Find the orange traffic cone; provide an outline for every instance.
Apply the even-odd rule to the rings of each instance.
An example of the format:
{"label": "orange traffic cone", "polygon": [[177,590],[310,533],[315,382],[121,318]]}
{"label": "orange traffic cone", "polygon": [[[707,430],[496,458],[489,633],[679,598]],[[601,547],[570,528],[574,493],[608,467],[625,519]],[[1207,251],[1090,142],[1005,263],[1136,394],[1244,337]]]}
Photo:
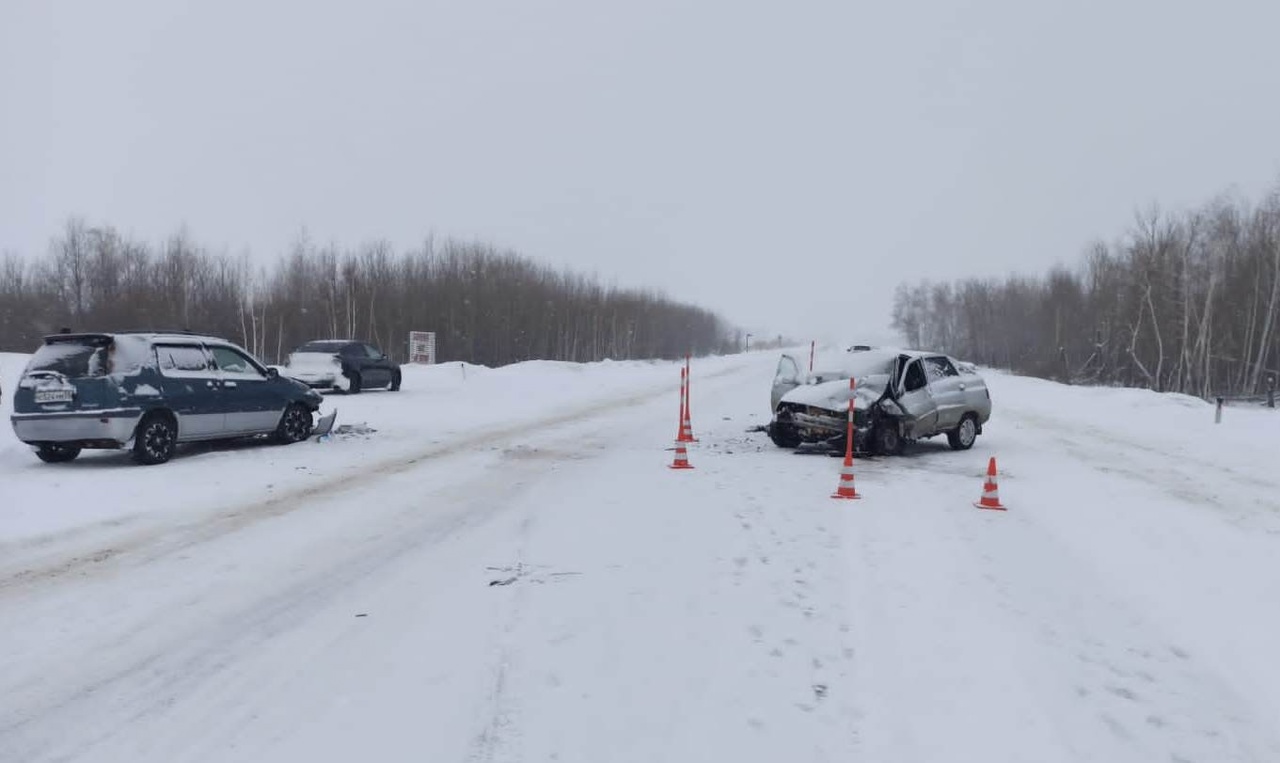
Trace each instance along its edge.
{"label": "orange traffic cone", "polygon": [[689,359],[686,355],[686,366],[683,374],[684,384],[684,392],[683,397],[684,401],[682,421],[681,438],[686,442],[699,442],[693,435],[691,424],[690,401],[691,377],[691,371],[689,368]]}
{"label": "orange traffic cone", "polygon": [[692,437],[688,422],[687,413],[687,369],[681,368],[680,395],[680,404],[678,417],[677,442],[692,442]]}
{"label": "orange traffic cone", "polygon": [[684,441],[677,440],[675,444],[675,453],[674,462],[668,467],[672,469],[693,469],[694,467],[689,463],[688,458],[686,445]]}
{"label": "orange traffic cone", "polygon": [[683,420],[680,435],[681,441],[689,443],[700,442],[692,435],[691,424],[687,414],[687,412]]}
{"label": "orange traffic cone", "polygon": [[854,425],[854,416],[855,404],[854,400],[855,380],[850,377],[850,400],[847,415],[846,444],[846,452],[840,473],[840,479],[837,490],[831,497],[837,499],[860,499],[861,497],[856,491],[854,483],[853,460],[853,449],[855,432]]}
{"label": "orange traffic cone", "polygon": [[863,497],[856,492],[852,460],[851,458],[846,457],[840,471],[840,479],[837,490],[831,497],[837,499],[860,499]]}
{"label": "orange traffic cone", "polygon": [[996,459],[992,456],[989,461],[986,479],[983,489],[983,493],[980,500],[973,505],[979,509],[1008,510],[999,501],[998,493]]}

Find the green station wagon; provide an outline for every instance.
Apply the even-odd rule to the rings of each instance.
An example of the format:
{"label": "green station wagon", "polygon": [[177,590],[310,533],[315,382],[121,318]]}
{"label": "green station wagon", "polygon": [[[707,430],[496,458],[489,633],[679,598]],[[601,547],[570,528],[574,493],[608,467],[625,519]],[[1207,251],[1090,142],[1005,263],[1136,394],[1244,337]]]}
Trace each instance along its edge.
{"label": "green station wagon", "polygon": [[139,463],[158,464],[170,460],[178,443],[268,435],[285,444],[303,441],[311,435],[322,397],[302,383],[278,375],[242,348],[223,339],[184,332],[117,332],[50,335],[34,354],[13,393],[12,426],[18,438],[32,447],[41,460],[52,463],[71,461],[84,449],[130,449]]}

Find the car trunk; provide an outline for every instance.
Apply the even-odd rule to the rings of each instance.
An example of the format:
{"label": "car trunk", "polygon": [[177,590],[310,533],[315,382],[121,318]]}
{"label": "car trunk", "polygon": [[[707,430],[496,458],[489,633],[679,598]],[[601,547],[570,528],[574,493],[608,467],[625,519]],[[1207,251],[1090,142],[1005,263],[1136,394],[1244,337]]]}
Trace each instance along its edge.
{"label": "car trunk", "polygon": [[317,372],[328,372],[341,371],[341,362],[337,353],[327,352],[300,351],[289,354],[286,360],[286,367],[295,370]]}
{"label": "car trunk", "polygon": [[14,413],[67,413],[105,410],[117,407],[121,399],[119,386],[112,376],[115,348],[112,336],[106,335],[66,335],[51,338],[33,355],[14,394]]}

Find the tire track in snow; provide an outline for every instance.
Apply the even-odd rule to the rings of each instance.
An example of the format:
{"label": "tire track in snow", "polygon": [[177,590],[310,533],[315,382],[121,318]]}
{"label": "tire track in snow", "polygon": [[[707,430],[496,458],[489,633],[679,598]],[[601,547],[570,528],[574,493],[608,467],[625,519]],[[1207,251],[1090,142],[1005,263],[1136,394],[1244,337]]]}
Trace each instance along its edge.
{"label": "tire track in snow", "polygon": [[[1280,482],[1242,473],[1228,465],[1214,464],[1212,469],[1205,469],[1203,457],[1197,459],[1196,468],[1189,468],[1189,457],[1179,449],[1165,449],[1093,427],[1017,409],[1010,414],[1013,419],[1043,430],[1074,459],[1103,473],[1114,474],[1134,482],[1157,488],[1172,498],[1211,507],[1241,526],[1259,525],[1268,532],[1280,532],[1280,498]],[[1263,510],[1263,515],[1242,511],[1237,502],[1221,496],[1236,491],[1240,483],[1256,489],[1255,507]],[[1144,454],[1140,461],[1135,454]]]}
{"label": "tire track in snow", "polygon": [[508,677],[512,670],[515,653],[514,635],[522,620],[528,597],[528,588],[519,579],[523,574],[528,553],[528,545],[535,519],[533,514],[527,512],[520,525],[518,548],[516,554],[516,578],[511,595],[512,602],[498,639],[498,654],[493,672],[492,687],[486,697],[480,725],[482,730],[477,734],[468,758],[473,763],[493,763],[499,754],[513,743],[512,735],[519,732],[516,722],[516,701],[508,694]]}
{"label": "tire track in snow", "polygon": [[[850,690],[853,650],[847,639],[846,586],[841,513],[851,508],[845,501],[798,499],[792,492],[772,483],[740,496],[741,505],[732,512],[745,546],[726,554],[733,587],[765,585],[774,602],[747,631],[769,676],[808,676],[807,683],[793,682],[787,710],[805,715],[808,721],[829,730],[819,737],[829,744],[832,738],[843,739],[845,754],[852,750],[858,736]],[[767,465],[792,454],[777,451],[763,434],[755,434],[762,446],[750,452],[755,442],[737,437],[711,439],[702,447],[734,454],[755,464],[751,468],[767,471]],[[815,458],[799,469],[799,474],[788,471],[788,478],[814,482],[831,460]],[[751,716],[747,724],[760,732],[785,719]],[[844,760],[844,755],[815,745],[814,760]],[[808,751],[797,745],[796,757],[806,759]],[[726,482],[721,489],[733,489]]]}
{"label": "tire track in snow", "polygon": [[1037,521],[1033,512],[992,518],[991,523],[959,512],[950,515],[970,559],[965,566],[980,572],[986,599],[1001,612],[1000,621],[1019,648],[1013,653],[1022,673],[1042,687],[1038,693],[1057,706],[1053,716],[1065,739],[1086,739],[1104,729],[1113,739],[1115,755],[1129,759],[1255,761],[1280,759],[1280,745],[1272,735],[1257,733],[1268,724],[1254,715],[1249,704],[1210,668],[1203,665],[1101,577],[1089,562],[1076,556]]}
{"label": "tire track in snow", "polygon": [[[76,671],[83,681],[70,696],[48,696],[45,675],[36,675],[28,683],[6,686],[9,695],[27,697],[16,716],[0,720],[0,754],[20,741],[25,731],[45,717],[82,712],[76,709],[93,703],[98,696],[113,696],[132,710],[117,722],[100,724],[96,732],[82,725],[74,748],[49,756],[38,743],[13,748],[13,755],[0,755],[0,760],[35,760],[73,758],[117,736],[132,723],[160,713],[177,697],[201,691],[243,695],[270,678],[260,675],[247,676],[227,671],[236,654],[249,654],[305,620],[308,614],[336,602],[344,590],[447,538],[487,523],[503,506],[502,501],[485,499],[496,490],[487,474],[479,479],[445,489],[428,498],[481,510],[457,512],[445,518],[423,515],[417,527],[400,527],[395,534],[351,547],[344,556],[329,559],[325,569],[215,618],[201,618],[168,635],[166,648],[154,650],[140,659],[97,672],[87,664]],[[109,654],[128,648],[130,643],[145,637],[145,632],[129,631],[110,643],[94,645],[98,652]]]}

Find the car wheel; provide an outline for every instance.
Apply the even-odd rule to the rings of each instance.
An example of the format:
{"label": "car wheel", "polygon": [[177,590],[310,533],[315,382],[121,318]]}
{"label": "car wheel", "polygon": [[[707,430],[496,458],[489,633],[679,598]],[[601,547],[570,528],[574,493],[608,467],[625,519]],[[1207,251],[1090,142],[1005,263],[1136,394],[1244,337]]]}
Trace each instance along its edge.
{"label": "car wheel", "polygon": [[390,391],[399,391],[401,384],[401,375],[399,371],[394,371],[389,388]]}
{"label": "car wheel", "polygon": [[80,454],[81,450],[79,446],[57,443],[49,443],[38,446],[36,453],[37,457],[42,461],[46,463],[62,463],[72,461]]}
{"label": "car wheel", "polygon": [[313,425],[311,412],[303,405],[294,402],[286,409],[278,426],[275,436],[276,441],[283,444],[292,444],[306,440],[311,436]]}
{"label": "car wheel", "polygon": [[347,394],[359,394],[362,390],[362,378],[358,372],[351,372],[348,376],[349,383],[347,391]]}
{"label": "car wheel", "polygon": [[966,450],[972,447],[977,435],[977,426],[976,417],[972,414],[966,414],[956,428],[947,434],[949,444],[952,449],[959,450]]}
{"label": "car wheel", "polygon": [[155,413],[147,415],[138,426],[133,452],[133,457],[136,462],[146,465],[155,465],[164,463],[171,459],[176,449],[177,433],[176,422],[168,415],[161,413]]}
{"label": "car wheel", "polygon": [[877,424],[873,436],[874,452],[883,455],[895,455],[900,454],[904,445],[896,421],[887,420]]}
{"label": "car wheel", "polygon": [[800,438],[793,425],[775,422],[771,422],[768,427],[768,435],[771,441],[777,446],[781,448],[793,449],[800,445]]}

